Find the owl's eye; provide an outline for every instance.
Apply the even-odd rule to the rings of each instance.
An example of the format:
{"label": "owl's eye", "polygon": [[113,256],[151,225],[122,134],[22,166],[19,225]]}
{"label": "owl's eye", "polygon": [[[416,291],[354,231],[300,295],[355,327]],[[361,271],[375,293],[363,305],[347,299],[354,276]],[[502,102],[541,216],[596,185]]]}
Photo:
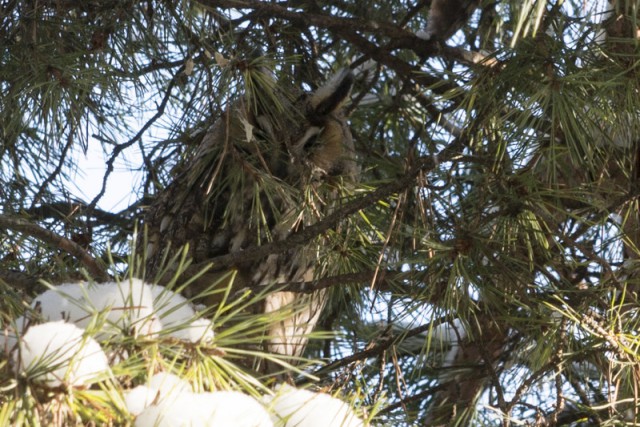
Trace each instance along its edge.
{"label": "owl's eye", "polygon": [[319,136],[319,133],[317,133],[308,138],[305,142],[303,147],[303,151],[307,152],[313,149],[313,147],[317,144]]}
{"label": "owl's eye", "polygon": [[300,154],[308,152],[314,149],[318,142],[318,139],[323,129],[319,127],[313,126],[306,130],[305,134],[299,139],[295,145],[297,148]]}

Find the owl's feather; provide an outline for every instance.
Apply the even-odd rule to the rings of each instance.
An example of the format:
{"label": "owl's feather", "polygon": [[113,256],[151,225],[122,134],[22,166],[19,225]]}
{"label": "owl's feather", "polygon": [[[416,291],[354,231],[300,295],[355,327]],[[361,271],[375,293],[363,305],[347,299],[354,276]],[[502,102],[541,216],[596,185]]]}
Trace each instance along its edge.
{"label": "owl's feather", "polygon": [[[314,92],[296,95],[281,92],[269,75],[252,80],[252,91],[236,102],[214,124],[204,136],[192,157],[181,169],[172,183],[160,194],[149,208],[145,220],[148,235],[147,256],[147,275],[155,275],[165,256],[188,244],[188,255],[195,262],[203,262],[218,256],[242,251],[250,247],[285,239],[294,231],[319,220],[337,191],[321,190],[325,179],[338,176],[347,181],[356,179],[357,172],[352,137],[341,109],[351,90],[354,76],[347,70],[342,70]],[[307,342],[304,336],[314,328],[326,300],[326,290],[308,295],[280,292],[268,294],[261,309],[270,312],[285,310],[271,328],[265,348],[274,353],[290,356],[300,356]],[[257,287],[312,280],[317,262],[318,242],[312,241],[307,245],[258,259],[249,259],[237,268],[236,286]],[[266,95],[257,99],[262,90]]]}

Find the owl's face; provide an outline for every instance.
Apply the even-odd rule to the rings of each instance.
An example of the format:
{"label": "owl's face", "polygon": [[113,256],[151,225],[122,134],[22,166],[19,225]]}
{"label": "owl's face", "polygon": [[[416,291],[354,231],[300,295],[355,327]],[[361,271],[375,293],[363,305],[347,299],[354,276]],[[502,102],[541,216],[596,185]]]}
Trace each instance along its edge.
{"label": "owl's face", "polygon": [[[352,135],[342,111],[342,106],[350,94],[353,83],[353,74],[348,70],[342,70],[314,92],[302,94],[287,107],[288,111],[284,111],[276,117],[271,108],[268,114],[257,114],[253,119],[264,140],[264,146],[269,152],[265,158],[277,158],[280,164],[274,168],[275,175],[290,181],[305,177],[315,182],[326,177],[341,176],[353,179],[357,173]],[[274,154],[279,150],[281,151],[280,156]]]}

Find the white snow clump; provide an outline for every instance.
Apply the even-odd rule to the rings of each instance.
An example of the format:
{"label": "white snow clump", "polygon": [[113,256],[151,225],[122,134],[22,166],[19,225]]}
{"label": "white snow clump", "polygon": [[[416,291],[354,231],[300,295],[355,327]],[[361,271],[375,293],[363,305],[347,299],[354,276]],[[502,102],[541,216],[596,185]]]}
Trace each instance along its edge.
{"label": "white snow clump", "polygon": [[149,407],[155,402],[159,402],[164,399],[169,398],[173,395],[193,391],[188,382],[173,374],[161,372],[154,375],[150,378],[147,385],[141,385],[132,389],[125,394],[125,404],[127,408],[132,415],[136,416],[143,412],[145,408]]}
{"label": "white snow clump", "polygon": [[181,295],[158,285],[149,285],[153,298],[153,303],[156,314],[159,318],[162,325],[162,329],[169,336],[185,341],[195,343],[212,341],[214,337],[212,322],[208,319],[200,318],[190,302]]}
{"label": "white snow clump", "polygon": [[234,391],[223,391],[196,393],[188,391],[172,393],[164,398],[160,398],[154,403],[148,406],[136,417],[135,426],[140,427],[274,427],[269,415],[259,402],[247,395]]}
{"label": "white snow clump", "polygon": [[299,389],[285,384],[276,387],[277,392],[275,396],[265,398],[274,414],[273,419],[275,425],[279,427],[364,427],[364,422],[358,418],[348,404],[339,399],[324,393],[315,393],[309,390]]}
{"label": "white snow clump", "polygon": [[111,372],[107,358],[101,347],[92,337],[86,336],[85,331],[73,324],[60,321],[31,326],[19,341],[19,350],[13,352],[13,364],[14,370],[35,382],[40,382],[50,387],[68,386],[75,387],[86,386],[97,380],[100,374]]}
{"label": "white snow clump", "polygon": [[[97,316],[103,316],[105,323],[95,338],[102,339],[127,331],[132,331],[138,336],[154,337],[161,333],[177,339],[194,343],[212,341],[214,337],[211,320],[199,318],[189,301],[180,295],[159,285],[151,285],[134,278],[118,282],[110,282],[99,284],[92,284],[84,282],[68,283],[53,287],[35,298],[31,305],[33,310],[38,313],[38,320],[49,321],[61,320],[73,323],[82,328],[87,328]],[[15,334],[9,333],[9,339],[6,343],[6,348],[12,348],[15,344],[15,335],[21,336],[28,319],[22,316],[15,320]]]}
{"label": "white snow clump", "polygon": [[139,279],[132,279],[119,282],[110,282],[99,284],[93,284],[84,282],[68,283],[53,287],[35,298],[32,303],[33,308],[37,308],[44,320],[62,320],[75,323],[78,327],[87,328],[95,315],[102,312],[106,315],[105,326],[106,335],[118,333],[123,330],[133,330],[139,335],[155,335],[161,327],[154,313],[153,296],[150,287]]}

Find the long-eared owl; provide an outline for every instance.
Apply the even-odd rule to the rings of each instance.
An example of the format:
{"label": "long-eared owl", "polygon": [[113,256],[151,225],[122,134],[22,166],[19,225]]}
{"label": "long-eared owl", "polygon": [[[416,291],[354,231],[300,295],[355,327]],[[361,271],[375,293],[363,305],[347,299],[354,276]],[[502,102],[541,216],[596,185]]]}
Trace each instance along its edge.
{"label": "long-eared owl", "polygon": [[[341,108],[349,96],[354,80],[352,73],[346,69],[337,73],[315,91],[294,93],[281,88],[268,70],[253,71],[251,76],[245,76],[245,94],[230,105],[208,130],[189,159],[182,164],[173,182],[160,192],[149,207],[144,220],[148,235],[146,272],[148,277],[157,274],[162,259],[188,244],[188,256],[198,264],[222,255],[238,252],[267,243],[281,241],[294,232],[321,219],[337,199],[337,188],[356,179],[358,173],[352,136]],[[305,335],[313,329],[326,302],[326,291],[303,294],[279,291],[268,294],[260,310],[272,312],[287,306],[290,314],[270,327],[265,348],[270,352],[288,356],[300,356],[306,344]],[[313,280],[317,261],[318,243],[315,239],[307,244],[257,259],[247,259],[235,267],[237,272],[233,287],[256,287]],[[317,191],[322,186],[325,192]]]}

